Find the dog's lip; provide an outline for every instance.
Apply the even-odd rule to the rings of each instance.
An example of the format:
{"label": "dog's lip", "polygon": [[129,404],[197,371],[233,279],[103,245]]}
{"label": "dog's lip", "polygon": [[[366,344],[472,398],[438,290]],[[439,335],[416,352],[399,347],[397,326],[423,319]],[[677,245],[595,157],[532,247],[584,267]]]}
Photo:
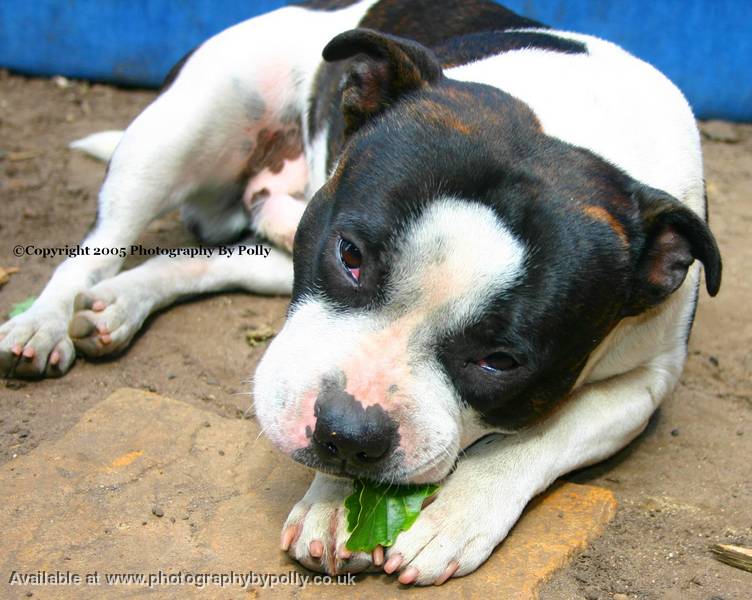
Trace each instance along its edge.
{"label": "dog's lip", "polygon": [[[331,475],[364,481],[368,481],[378,484],[414,485],[441,484],[452,471],[457,459],[450,464],[447,456],[441,456],[408,472],[399,474],[399,481],[394,481],[394,477],[383,477],[375,478],[362,473],[350,473],[343,464],[339,469],[323,463],[317,464],[314,469]],[[386,476],[391,475],[386,472]]]}
{"label": "dog's lip", "polygon": [[434,460],[424,464],[408,473],[406,473],[401,477],[409,484],[421,485],[434,483],[439,484],[445,480],[452,471],[457,461],[457,457],[450,460],[449,456],[443,455]]}

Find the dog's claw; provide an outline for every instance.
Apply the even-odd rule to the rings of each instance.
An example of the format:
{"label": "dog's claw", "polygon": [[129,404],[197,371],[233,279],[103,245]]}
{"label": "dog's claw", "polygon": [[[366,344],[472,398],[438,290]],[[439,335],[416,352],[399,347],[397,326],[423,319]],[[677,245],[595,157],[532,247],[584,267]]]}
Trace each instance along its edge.
{"label": "dog's claw", "polygon": [[416,567],[412,566],[408,566],[405,570],[401,572],[398,578],[398,581],[403,584],[408,585],[413,583],[417,580],[419,573]]}
{"label": "dog's claw", "polygon": [[288,551],[292,542],[295,540],[299,528],[295,526],[284,527],[281,537],[281,549],[284,551]]}
{"label": "dog's claw", "polygon": [[323,556],[324,550],[323,544],[318,540],[313,540],[309,545],[309,552],[312,556],[316,558],[320,558]]}
{"label": "dog's claw", "polygon": [[387,574],[391,574],[397,570],[400,566],[403,560],[401,554],[395,554],[388,559],[384,565],[383,569]]}
{"label": "dog's claw", "polygon": [[447,567],[444,572],[434,583],[434,585],[441,585],[449,579],[455,574],[459,567],[459,563],[456,561],[452,561]]}

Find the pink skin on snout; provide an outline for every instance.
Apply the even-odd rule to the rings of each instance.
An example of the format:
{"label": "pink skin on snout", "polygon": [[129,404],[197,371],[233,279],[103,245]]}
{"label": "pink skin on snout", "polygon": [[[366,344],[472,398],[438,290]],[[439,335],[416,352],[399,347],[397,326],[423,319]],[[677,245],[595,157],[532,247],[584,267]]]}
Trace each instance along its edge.
{"label": "pink skin on snout", "polygon": [[311,433],[315,430],[316,419],[314,413],[314,407],[318,394],[318,389],[312,389],[304,394],[299,403],[292,403],[280,414],[279,421],[282,425],[279,445],[284,453],[291,454],[296,450],[308,447],[310,440],[307,430]]}

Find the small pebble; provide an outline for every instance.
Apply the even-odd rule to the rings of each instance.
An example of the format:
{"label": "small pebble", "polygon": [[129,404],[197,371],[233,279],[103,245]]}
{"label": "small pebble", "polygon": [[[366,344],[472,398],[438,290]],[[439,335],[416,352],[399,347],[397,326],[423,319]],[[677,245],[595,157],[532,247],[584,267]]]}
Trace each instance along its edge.
{"label": "small pebble", "polygon": [[719,359],[715,356],[712,355],[708,357],[709,362],[715,367],[718,367],[719,365]]}
{"label": "small pebble", "polygon": [[675,437],[679,436],[680,432],[678,428],[674,428],[676,429],[672,429],[670,433],[671,435],[671,436]]}
{"label": "small pebble", "polygon": [[700,130],[704,138],[714,141],[725,143],[735,143],[739,141],[739,135],[735,127],[731,124],[723,121],[715,120],[700,123]]}
{"label": "small pebble", "polygon": [[160,517],[160,518],[164,516],[164,512],[162,508],[160,506],[156,505],[152,507],[151,511],[155,516]]}

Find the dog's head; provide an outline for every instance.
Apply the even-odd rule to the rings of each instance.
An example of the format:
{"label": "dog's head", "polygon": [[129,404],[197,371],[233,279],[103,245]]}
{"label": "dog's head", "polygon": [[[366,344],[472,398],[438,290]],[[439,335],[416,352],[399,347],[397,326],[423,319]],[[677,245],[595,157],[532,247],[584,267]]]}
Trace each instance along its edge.
{"label": "dog's head", "polygon": [[621,319],[657,306],[681,285],[694,258],[704,262],[709,293],[715,294],[720,284],[720,257],[706,224],[671,196],[638,183],[593,154],[545,135],[530,108],[494,87],[448,80],[432,52],[414,43],[363,29],[336,37],[325,49],[325,59],[350,61],[342,90],[345,143],[332,177],[313,198],[302,219],[294,242],[295,284],[287,322],[264,356],[255,377],[255,410],[266,433],[277,446],[300,462],[321,470],[384,481],[417,482],[440,480],[449,472],[460,450],[490,430],[514,431],[543,416],[570,393],[592,351]]}

